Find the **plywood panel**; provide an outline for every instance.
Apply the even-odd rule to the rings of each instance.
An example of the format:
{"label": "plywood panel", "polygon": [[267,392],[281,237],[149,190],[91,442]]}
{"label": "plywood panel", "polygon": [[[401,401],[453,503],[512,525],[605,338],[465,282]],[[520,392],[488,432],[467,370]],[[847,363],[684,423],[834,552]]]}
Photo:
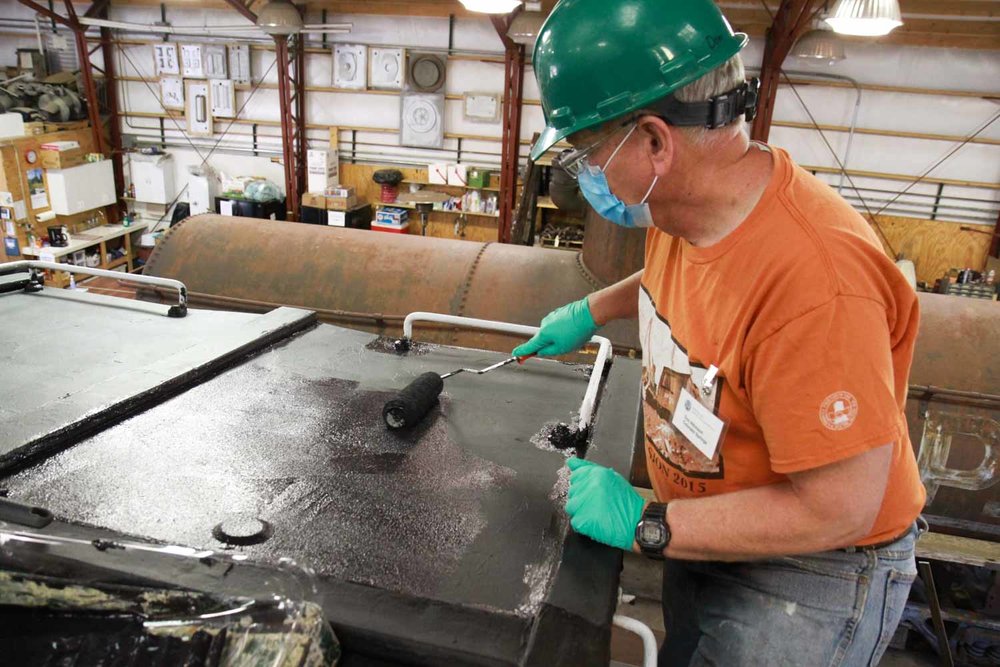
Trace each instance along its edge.
{"label": "plywood panel", "polygon": [[881,215],[877,217],[879,226],[895,250],[914,262],[918,281],[924,281],[931,284],[951,268],[956,267],[980,270],[984,268],[993,229],[991,225],[976,225],[947,221]]}
{"label": "plywood panel", "polygon": [[[85,226],[86,220],[94,215],[98,216],[101,224],[107,223],[103,209],[92,213],[69,216],[57,216],[55,220],[44,222],[37,221],[37,216],[50,210],[46,207],[32,210],[28,195],[27,170],[41,168],[40,161],[33,164],[28,163],[25,156],[29,150],[34,150],[37,154],[42,144],[51,141],[77,141],[85,152],[91,152],[93,148],[93,136],[88,125],[70,130],[63,130],[21,138],[5,140],[0,147],[2,158],[2,170],[0,170],[0,191],[11,192],[15,201],[19,200],[24,201],[28,217],[27,224],[16,224],[17,239],[22,247],[26,246],[28,239],[27,234],[30,229],[38,237],[47,235],[46,226],[64,224],[68,226],[71,234]],[[15,261],[23,257],[9,257],[0,253],[0,261]],[[77,123],[68,125],[81,125]],[[48,186],[46,178],[46,190]]]}

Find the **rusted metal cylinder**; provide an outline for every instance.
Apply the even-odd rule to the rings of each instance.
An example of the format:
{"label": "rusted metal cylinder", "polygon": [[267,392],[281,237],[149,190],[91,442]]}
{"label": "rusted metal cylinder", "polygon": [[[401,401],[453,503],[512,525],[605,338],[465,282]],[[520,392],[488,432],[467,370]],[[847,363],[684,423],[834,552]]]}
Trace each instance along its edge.
{"label": "rusted metal cylinder", "polygon": [[[428,311],[533,325],[553,309],[605,286],[584,268],[578,253],[493,243],[480,243],[269,221],[206,214],[189,218],[171,229],[145,265],[147,275],[175,276],[188,286],[191,305],[236,310],[266,310],[282,304],[316,310],[320,320],[389,335],[400,335],[403,316],[414,311]],[[506,351],[523,339],[443,327],[419,326],[416,336],[422,340]],[[620,351],[639,350],[636,327],[622,321],[602,329]]]}
{"label": "rusted metal cylinder", "polygon": [[605,284],[610,284],[633,274],[644,266],[644,258],[646,231],[641,229],[627,229],[602,218],[588,206],[587,210],[585,243],[582,252],[582,259],[585,266],[598,280]]}

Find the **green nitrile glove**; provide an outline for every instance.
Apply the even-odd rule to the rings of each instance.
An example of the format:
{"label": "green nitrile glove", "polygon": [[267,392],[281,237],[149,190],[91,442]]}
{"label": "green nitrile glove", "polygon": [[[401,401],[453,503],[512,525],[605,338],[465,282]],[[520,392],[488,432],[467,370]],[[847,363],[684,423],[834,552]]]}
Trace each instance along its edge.
{"label": "green nitrile glove", "polygon": [[563,306],[551,312],[542,319],[540,326],[541,330],[531,339],[513,350],[512,356],[522,357],[534,354],[545,356],[556,356],[572,352],[582,347],[601,328],[594,322],[587,297]]}
{"label": "green nitrile glove", "polygon": [[599,542],[625,550],[632,550],[636,527],[642,516],[645,501],[620,474],[613,470],[573,456],[566,461],[571,471],[566,511],[571,516],[571,525],[575,531]]}

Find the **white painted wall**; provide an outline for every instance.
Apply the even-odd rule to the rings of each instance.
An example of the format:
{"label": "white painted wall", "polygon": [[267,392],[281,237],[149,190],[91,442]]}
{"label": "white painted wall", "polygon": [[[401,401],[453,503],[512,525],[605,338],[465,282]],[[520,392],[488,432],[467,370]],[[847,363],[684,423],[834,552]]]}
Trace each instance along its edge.
{"label": "white painted wall", "polygon": [[[1000,78],[1000,60],[996,53],[956,49],[885,46],[852,42],[847,44],[848,59],[831,66],[786,61],[787,70],[809,70],[852,77],[863,83],[961,90],[990,90]],[[864,91],[858,122],[859,127],[957,135],[973,132],[1000,109],[993,100]],[[408,48],[447,48],[449,35],[448,19],[329,14],[327,21],[353,23],[351,34],[329,36],[327,41],[404,46]],[[856,135],[848,165],[851,169],[919,175],[954,147],[954,142]],[[307,122],[345,127],[356,126],[397,129],[400,122],[398,96],[312,92],[307,94]],[[270,154],[260,157],[225,150],[249,145],[249,126],[235,125],[209,161],[221,172],[261,174],[282,185],[282,169],[269,158],[281,153],[277,128],[259,128],[259,146]],[[486,141],[463,140],[463,162],[496,166],[499,162],[501,124],[464,121],[459,100],[446,104],[446,132],[494,137]],[[1000,181],[998,146],[968,145],[932,172],[930,176],[995,183]],[[798,86],[798,93],[818,124],[850,125],[855,100],[854,90],[816,86]],[[399,148],[396,134],[358,132],[357,141],[382,144],[357,148],[362,158],[409,162],[454,161],[458,141],[449,139],[443,152]],[[452,59],[449,63],[447,94],[471,91],[502,91],[503,64]],[[837,165],[819,134],[813,130],[774,127],[770,142],[786,148],[801,164],[832,167]],[[454,49],[502,55],[502,45],[487,19],[458,19],[453,31]],[[168,8],[166,17],[173,25],[224,26],[243,24],[246,20],[230,11]],[[118,64],[119,74],[154,78],[151,46],[124,48]],[[122,85],[121,104],[124,110],[154,112],[162,110],[144,83],[133,82]],[[279,115],[277,90],[260,90],[247,102],[243,117],[278,121]],[[776,102],[774,119],[809,123],[809,117],[794,93],[783,86]],[[160,19],[158,6],[112,6],[112,19],[148,25]],[[310,54],[307,58],[307,85],[331,86],[331,57]],[[254,51],[254,76],[276,85],[273,52]],[[529,140],[544,124],[540,106],[527,104],[523,112],[522,139]],[[201,161],[194,149],[174,148],[178,184],[187,183],[186,165]],[[159,121],[131,118],[125,131],[150,137],[159,133]],[[0,64],[12,64],[16,46],[35,44],[32,36],[5,40],[0,51]],[[32,18],[33,14],[13,0],[0,0],[0,26],[3,18]],[[971,190],[948,187],[944,193],[999,201],[996,190]],[[753,39],[744,54],[748,67],[759,67],[763,40]],[[896,181],[855,179],[855,184],[899,191],[907,184]],[[525,99],[538,100],[538,89],[530,68],[525,75]],[[848,135],[828,131],[826,138],[842,157]],[[309,130],[310,144],[318,146],[328,142],[325,130]],[[979,136],[1000,140],[1000,120]],[[182,141],[183,133],[167,121],[167,138]],[[937,187],[920,184],[912,192],[934,193]],[[237,107],[249,100],[249,92],[237,92]],[[217,118],[216,129],[225,129],[225,121]],[[309,16],[306,22],[319,22],[319,14]],[[176,42],[206,41],[177,37]],[[347,135],[342,135],[342,153],[346,147]],[[490,155],[476,155],[467,151],[482,151]],[[836,175],[826,179],[836,184]],[[905,197],[900,201],[922,201]]]}

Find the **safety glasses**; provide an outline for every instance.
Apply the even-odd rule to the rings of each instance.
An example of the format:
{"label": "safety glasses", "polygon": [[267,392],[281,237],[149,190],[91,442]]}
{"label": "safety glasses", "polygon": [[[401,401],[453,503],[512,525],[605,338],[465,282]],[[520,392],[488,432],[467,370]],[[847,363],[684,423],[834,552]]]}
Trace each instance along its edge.
{"label": "safety glasses", "polygon": [[635,119],[629,119],[605,135],[587,146],[565,152],[559,155],[556,159],[557,165],[569,174],[572,178],[577,178],[587,164],[590,156],[606,142],[634,123]]}

